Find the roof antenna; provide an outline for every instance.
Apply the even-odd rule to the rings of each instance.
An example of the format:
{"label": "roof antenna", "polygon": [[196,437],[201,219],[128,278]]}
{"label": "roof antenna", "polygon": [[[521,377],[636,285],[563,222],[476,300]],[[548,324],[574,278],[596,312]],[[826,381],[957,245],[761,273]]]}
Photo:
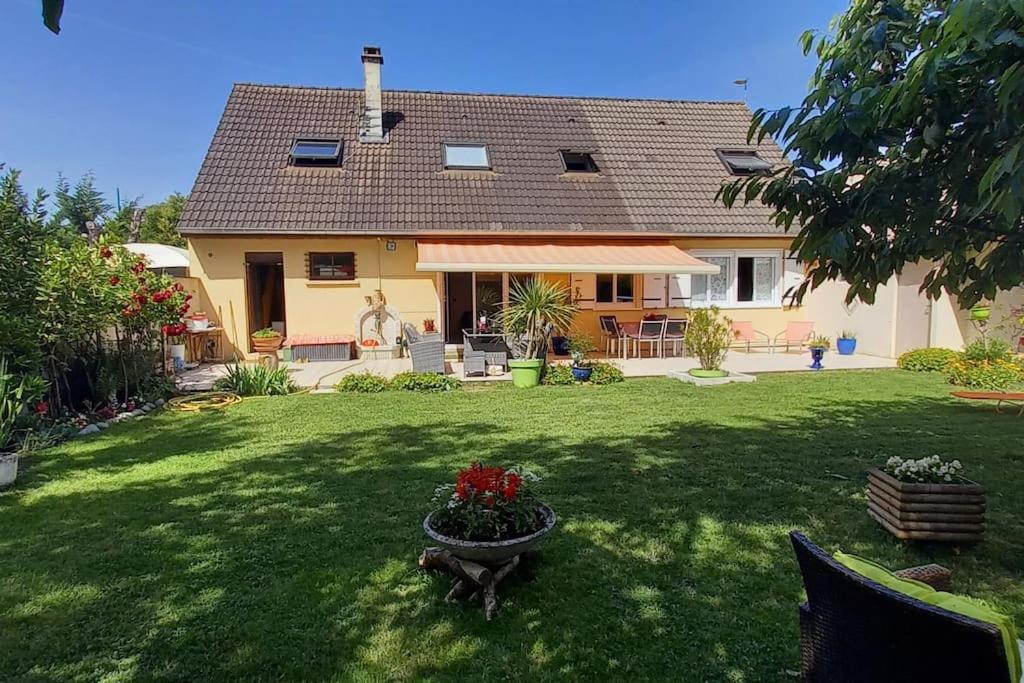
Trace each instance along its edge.
{"label": "roof antenna", "polygon": [[744,93],[744,104],[747,100],[747,93],[748,79],[738,79],[733,81],[733,84],[737,86],[742,86]]}

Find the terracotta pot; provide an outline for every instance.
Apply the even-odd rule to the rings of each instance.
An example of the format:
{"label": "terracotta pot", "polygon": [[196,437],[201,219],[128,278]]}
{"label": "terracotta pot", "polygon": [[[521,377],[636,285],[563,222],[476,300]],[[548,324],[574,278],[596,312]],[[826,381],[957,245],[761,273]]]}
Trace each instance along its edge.
{"label": "terracotta pot", "polygon": [[284,338],[280,334],[272,337],[251,337],[252,345],[255,352],[262,353],[269,353],[277,351],[282,345]]}
{"label": "terracotta pot", "polygon": [[985,528],[985,490],[975,482],[964,480],[960,483],[938,484],[908,483],[900,481],[878,468],[868,471],[868,514],[896,537],[905,540],[972,542],[981,541]]}
{"label": "terracotta pot", "polygon": [[490,564],[501,564],[535,546],[556,526],[556,515],[547,505],[541,505],[539,510],[546,523],[541,529],[527,536],[501,541],[470,541],[448,537],[437,532],[431,526],[432,513],[423,520],[423,531],[438,545],[448,550],[458,558]]}

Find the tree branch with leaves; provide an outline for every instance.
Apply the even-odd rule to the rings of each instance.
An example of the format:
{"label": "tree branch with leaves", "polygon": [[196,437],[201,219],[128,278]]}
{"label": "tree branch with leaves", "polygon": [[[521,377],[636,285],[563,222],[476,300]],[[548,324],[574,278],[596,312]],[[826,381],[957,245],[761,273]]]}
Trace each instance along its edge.
{"label": "tree branch with leaves", "polygon": [[1024,0],[855,0],[847,12],[836,19],[825,36],[807,32],[801,37],[805,54],[815,53],[819,62],[802,105],[755,112],[747,141],[776,137],[793,162],[767,174],[740,178],[723,186],[717,197],[727,205],[760,201],[772,208],[776,224],[795,231],[794,254],[809,267],[808,278],[794,293],[797,299],[827,280],[842,279],[849,283],[847,298],[873,302],[876,289],[911,262],[934,262],[921,289],[933,299],[945,291],[959,296],[964,307],[1024,283]]}

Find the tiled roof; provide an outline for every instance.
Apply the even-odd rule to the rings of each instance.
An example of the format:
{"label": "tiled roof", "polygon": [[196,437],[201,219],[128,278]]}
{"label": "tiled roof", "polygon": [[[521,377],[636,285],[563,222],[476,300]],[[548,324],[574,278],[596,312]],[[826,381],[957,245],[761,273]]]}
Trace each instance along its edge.
{"label": "tiled roof", "polygon": [[[369,233],[402,234],[479,232],[553,232],[713,234],[775,234],[783,232],[769,221],[769,210],[759,205],[727,209],[714,201],[716,190],[728,176],[714,149],[754,149],[745,143],[751,114],[743,103],[646,100],[383,91],[383,103],[391,140],[386,144],[359,143],[355,137],[363,99],[362,90],[236,84],[193,188],[179,229],[186,233]],[[292,141],[298,137],[340,137],[345,141],[341,168],[292,167],[288,162]],[[478,142],[487,144],[493,171],[443,171],[441,142]],[[563,174],[559,152],[562,148],[592,152],[601,174]],[[767,141],[755,149],[769,161],[780,164],[784,158],[775,144]]]}

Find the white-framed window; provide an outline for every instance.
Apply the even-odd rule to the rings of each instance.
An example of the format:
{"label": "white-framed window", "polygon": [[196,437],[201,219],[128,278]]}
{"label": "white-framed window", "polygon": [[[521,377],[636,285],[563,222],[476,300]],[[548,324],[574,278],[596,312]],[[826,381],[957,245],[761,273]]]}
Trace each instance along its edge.
{"label": "white-framed window", "polygon": [[783,250],[729,250],[704,251],[692,250],[694,256],[710,264],[719,266],[720,272],[716,275],[692,275],[691,305],[697,307],[717,306],[721,308],[757,308],[778,307],[782,306]]}

